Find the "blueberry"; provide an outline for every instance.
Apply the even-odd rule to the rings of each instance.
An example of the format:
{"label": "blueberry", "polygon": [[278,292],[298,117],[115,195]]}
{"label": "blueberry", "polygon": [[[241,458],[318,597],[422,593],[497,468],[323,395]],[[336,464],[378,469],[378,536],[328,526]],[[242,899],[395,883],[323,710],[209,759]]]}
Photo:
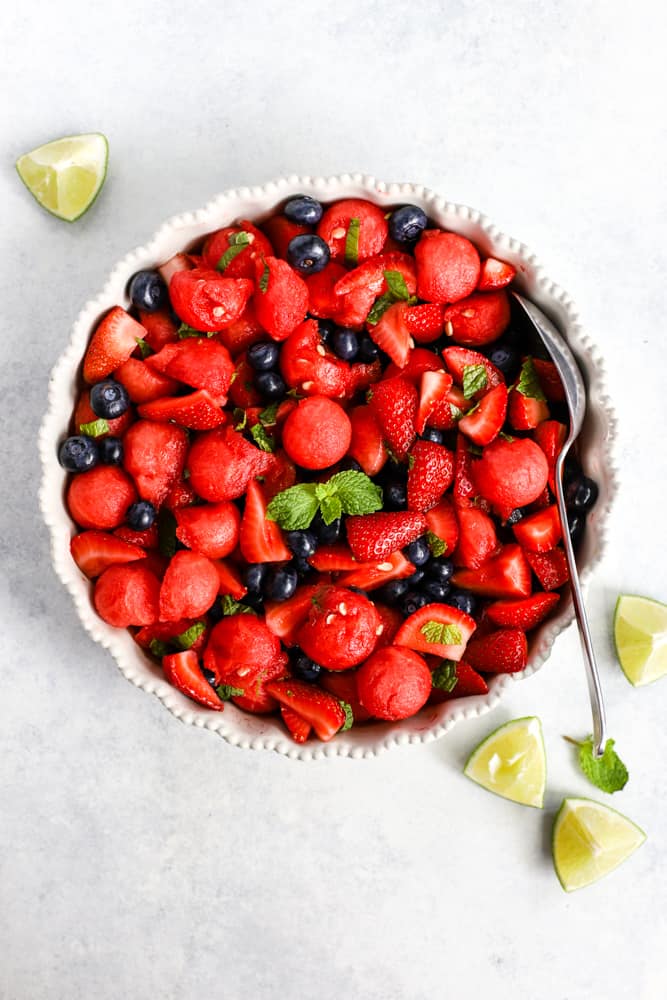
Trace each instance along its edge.
{"label": "blueberry", "polygon": [[444,443],[444,434],[442,431],[435,428],[426,427],[421,436],[423,440],[429,441],[441,445]]}
{"label": "blueberry", "polygon": [[395,510],[405,509],[407,503],[407,490],[406,483],[395,481],[388,484],[384,490],[384,498],[386,509]]}
{"label": "blueberry", "polygon": [[123,458],[123,445],[121,439],[111,436],[107,436],[98,441],[99,458],[102,463],[109,465],[121,465]]}
{"label": "blueberry", "polygon": [[217,624],[224,616],[222,605],[222,597],[218,596],[211,607],[209,608],[208,615],[213,624]]}
{"label": "blueberry", "polygon": [[208,682],[212,687],[216,687],[216,681],[215,674],[211,671],[204,667],[202,667],[201,670],[203,675]]}
{"label": "blueberry", "polygon": [[405,205],[392,212],[389,221],[389,235],[398,242],[408,242],[416,240],[427,226],[428,220],[424,211],[416,205]]}
{"label": "blueberry", "polygon": [[323,206],[317,201],[310,196],[300,195],[289,200],[284,207],[283,212],[286,218],[295,223],[302,225],[316,225],[320,220],[323,213]]}
{"label": "blueberry", "polygon": [[338,466],[338,471],[348,471],[363,472],[363,468],[356,460],[346,455],[341,461]]}
{"label": "blueberry", "polygon": [[294,269],[303,274],[313,274],[323,270],[329,261],[330,257],[329,247],[321,237],[311,234],[302,234],[291,239],[287,248],[287,260]]}
{"label": "blueberry", "polygon": [[279,357],[279,346],[273,341],[261,341],[252,345],[247,352],[247,359],[250,366],[256,371],[260,372],[269,371],[276,368]]}
{"label": "blueberry", "polygon": [[287,390],[286,385],[281,375],[273,371],[262,371],[257,374],[255,381],[258,390],[263,398],[268,401],[282,399],[285,395]]}
{"label": "blueberry", "polygon": [[96,416],[109,420],[115,419],[123,415],[130,406],[130,400],[126,388],[120,383],[109,379],[96,383],[90,391],[90,405]]}
{"label": "blueberry", "polygon": [[467,591],[459,590],[454,590],[447,596],[446,603],[473,617],[477,606],[477,600],[475,596]]}
{"label": "blueberry", "polygon": [[350,361],[356,359],[359,349],[359,344],[357,336],[355,332],[346,328],[338,328],[332,337],[331,344],[334,353],[343,360]]}
{"label": "blueberry", "polygon": [[92,438],[85,435],[77,435],[68,438],[61,444],[58,453],[59,464],[68,471],[79,472],[87,471],[97,465],[99,458],[98,443]]}
{"label": "blueberry", "polygon": [[387,582],[380,590],[378,595],[380,599],[389,605],[394,605],[405,595],[410,588],[410,584],[404,579],[398,579]]}
{"label": "blueberry", "polygon": [[429,598],[424,594],[410,589],[402,598],[399,605],[401,611],[406,618],[431,602]]}
{"label": "blueberry", "polygon": [[261,593],[249,592],[243,597],[243,604],[258,612],[263,612],[263,597]]}
{"label": "blueberry", "polygon": [[595,505],[599,493],[597,484],[591,479],[585,475],[581,474],[570,481],[567,486],[565,496],[567,506],[577,511],[582,511],[587,512]]}
{"label": "blueberry", "polygon": [[138,271],[130,280],[128,287],[128,294],[133,306],[143,311],[151,313],[156,311],[167,302],[167,290],[164,282],[157,271],[149,270]]}
{"label": "blueberry", "polygon": [[332,544],[338,541],[340,537],[342,528],[342,522],[340,518],[334,520],[328,525],[325,524],[320,514],[318,513],[312,523],[311,528],[316,534],[321,544]]}
{"label": "blueberry", "polygon": [[585,524],[585,514],[582,512],[568,513],[568,528],[571,541],[574,548],[576,548],[580,542],[583,535]]}
{"label": "blueberry", "polygon": [[450,591],[450,584],[433,579],[427,579],[422,583],[421,590],[431,601],[441,602],[446,598]]}
{"label": "blueberry", "polygon": [[291,661],[292,670],[296,678],[307,683],[312,683],[318,680],[322,670],[321,666],[313,661],[302,652]]}
{"label": "blueberry", "polygon": [[296,556],[293,560],[292,564],[300,577],[304,577],[313,572],[313,568],[305,558]]}
{"label": "blueberry", "polygon": [[298,582],[298,575],[297,570],[288,565],[271,568],[265,579],[263,589],[264,595],[267,599],[280,602],[284,601],[292,597],[296,589]]}
{"label": "blueberry", "polygon": [[424,578],[425,574],[425,570],[420,568],[414,571],[411,575],[405,578],[406,581],[411,588],[417,587],[421,582]]}
{"label": "blueberry", "polygon": [[359,348],[357,360],[364,363],[373,363],[379,356],[379,348],[368,335],[362,335],[359,339]]}
{"label": "blueberry", "polygon": [[305,530],[295,530],[287,533],[286,538],[286,542],[291,551],[298,557],[306,558],[314,554],[317,548],[318,542],[316,535],[313,532]]}
{"label": "blueberry", "polygon": [[431,557],[431,553],[427,542],[424,537],[420,537],[408,545],[404,550],[405,557],[416,566],[420,567],[427,563]]}
{"label": "blueberry", "polygon": [[432,560],[429,564],[426,571],[427,577],[438,582],[443,584],[449,582],[454,572],[454,567],[452,561],[448,559],[438,558]]}
{"label": "blueberry", "polygon": [[156,515],[156,510],[152,503],[143,499],[134,503],[127,509],[126,520],[129,527],[136,531],[144,531],[149,529],[155,521]]}
{"label": "blueberry", "polygon": [[506,520],[505,524],[510,527],[518,523],[524,516],[524,512],[522,508],[515,508],[510,514]]}
{"label": "blueberry", "polygon": [[243,576],[245,585],[249,593],[254,594],[260,594],[267,571],[267,565],[262,563],[248,565],[245,570]]}
{"label": "blueberry", "polygon": [[506,377],[510,377],[515,373],[519,366],[520,359],[518,351],[508,343],[499,341],[487,353],[488,358],[501,372]]}
{"label": "blueberry", "polygon": [[333,334],[338,329],[336,325],[333,321],[324,319],[318,319],[318,331],[323,342],[329,341]]}

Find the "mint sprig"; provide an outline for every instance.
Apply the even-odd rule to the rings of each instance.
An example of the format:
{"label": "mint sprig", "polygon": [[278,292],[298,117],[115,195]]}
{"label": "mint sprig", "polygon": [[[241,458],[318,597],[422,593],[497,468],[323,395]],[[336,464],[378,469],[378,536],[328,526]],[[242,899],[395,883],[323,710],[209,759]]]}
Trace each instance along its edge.
{"label": "mint sprig", "polygon": [[185,650],[190,649],[205,630],[207,625],[202,621],[197,621],[186,630],[175,637],[174,641],[181,650]]}
{"label": "mint sprig", "polygon": [[606,743],[601,757],[596,758],[593,753],[593,742],[592,737],[580,742],[568,737],[564,737],[567,741],[578,747],[578,762],[582,771],[591,783],[606,793],[611,794],[624,788],[630,778],[627,768],[614,749],[615,743],[614,739],[608,739]]}
{"label": "mint sprig", "polygon": [[344,253],[345,261],[348,265],[356,265],[358,261],[359,238],[360,232],[360,218],[353,217],[350,221],[346,236]]}
{"label": "mint sprig", "polygon": [[463,394],[466,399],[470,399],[478,392],[487,386],[488,376],[485,366],[481,364],[470,364],[463,367],[463,377],[462,384]]}
{"label": "mint sprig", "polygon": [[231,233],[228,237],[228,248],[222,255],[216,265],[216,269],[221,272],[224,272],[231,262],[251,243],[250,236],[247,232],[242,231],[237,233]]}
{"label": "mint sprig", "polygon": [[446,624],[440,623],[434,620],[429,620],[421,627],[420,631],[425,637],[427,642],[431,644],[452,645],[460,645],[463,639],[462,634],[459,628],[452,624]]}
{"label": "mint sprig", "polygon": [[344,514],[357,515],[372,513],[382,509],[382,490],[373,483],[371,479],[362,472],[348,470],[334,475],[325,483],[302,483],[287,489],[276,495],[267,506],[266,518],[277,522],[284,530],[303,530],[309,526],[319,510],[326,525]]}
{"label": "mint sprig", "polygon": [[349,703],[340,698],[339,700],[340,704],[345,714],[345,720],[338,732],[344,732],[350,729],[354,723],[354,717],[352,708]]}
{"label": "mint sprig", "polygon": [[232,686],[233,685],[219,684],[215,689],[219,697],[223,701],[227,701],[236,696],[244,696],[244,689]]}
{"label": "mint sprig", "polygon": [[275,451],[276,443],[267,433],[262,423],[258,422],[250,428],[250,433],[255,443],[261,450],[271,453]]}
{"label": "mint sprig", "polygon": [[458,681],[457,670],[457,666],[455,662],[450,660],[444,660],[432,671],[432,683],[433,687],[444,691],[450,693],[454,690]]}
{"label": "mint sprig", "polygon": [[516,390],[526,397],[535,399],[539,401],[545,401],[546,397],[542,389],[533,361],[532,357],[527,357],[522,364],[518,380],[515,386]]}
{"label": "mint sprig", "polygon": [[432,556],[436,558],[446,553],[447,549],[447,545],[444,540],[439,537],[438,535],[431,531],[427,531],[426,536],[426,540],[432,555]]}
{"label": "mint sprig", "polygon": [[253,614],[255,613],[252,608],[242,603],[237,601],[230,595],[222,595],[221,604],[221,608],[223,616],[230,616],[238,614]]}
{"label": "mint sprig", "polygon": [[263,270],[258,283],[260,292],[266,293],[268,289],[269,279],[270,274],[268,265],[264,259],[264,265]]}
{"label": "mint sprig", "polygon": [[367,317],[367,322],[373,325],[377,323],[391,305],[400,301],[412,303],[414,298],[410,294],[403,274],[396,270],[388,270],[383,273],[388,290],[377,298]]}
{"label": "mint sprig", "polygon": [[102,417],[94,421],[86,423],[80,425],[79,430],[80,433],[91,437],[96,438],[108,433],[110,429],[108,421]]}

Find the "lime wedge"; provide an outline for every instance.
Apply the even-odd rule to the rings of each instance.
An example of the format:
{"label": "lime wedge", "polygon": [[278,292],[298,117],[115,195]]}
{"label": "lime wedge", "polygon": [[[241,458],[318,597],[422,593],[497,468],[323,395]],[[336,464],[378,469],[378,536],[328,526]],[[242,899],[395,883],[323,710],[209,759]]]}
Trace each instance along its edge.
{"label": "lime wedge", "polygon": [[646,685],[667,674],[667,605],[644,597],[632,595],[620,595],[617,601],[614,616],[614,638],[617,656],[623,671],[630,682],[636,686]]}
{"label": "lime wedge", "polygon": [[97,196],[105,180],[108,160],[108,143],[106,137],[100,133],[90,133],[58,139],[41,146],[22,156],[16,161],[16,168],[20,178],[37,201],[53,215],[72,223],[88,210]]}
{"label": "lime wedge", "polygon": [[610,807],[585,798],[565,798],[554,822],[552,842],[553,861],[556,873],[564,889],[569,892],[587,886],[611,872],[630,856],[646,839],[645,833],[627,818]]}
{"label": "lime wedge", "polygon": [[493,732],[474,749],[464,768],[464,774],[483,787],[505,798],[521,804],[542,808],[546,781],[546,757],[540,721],[535,717],[526,717],[510,721]]}

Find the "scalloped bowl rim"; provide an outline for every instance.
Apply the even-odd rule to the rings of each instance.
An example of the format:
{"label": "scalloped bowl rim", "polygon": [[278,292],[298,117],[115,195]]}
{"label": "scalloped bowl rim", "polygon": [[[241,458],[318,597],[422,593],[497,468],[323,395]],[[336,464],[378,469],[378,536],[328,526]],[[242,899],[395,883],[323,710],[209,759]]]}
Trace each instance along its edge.
{"label": "scalloped bowl rim", "polygon": [[307,193],[323,201],[362,196],[384,206],[408,202],[419,204],[438,225],[470,237],[482,251],[511,261],[517,268],[517,286],[557,322],[578,358],[588,385],[588,410],[580,441],[586,471],[599,481],[600,497],[589,519],[580,558],[582,580],[586,580],[604,552],[606,541],[604,527],[618,485],[613,460],[616,418],[606,392],[601,356],[579,326],[575,307],[568,295],[548,278],[537,258],[524,244],[502,233],[489,219],[477,210],[449,202],[421,185],[381,182],[368,175],[346,174],[327,178],[287,176],[263,185],[226,190],[198,211],[179,214],[163,224],[146,245],[128,253],[112,270],[101,292],[84,305],[72,328],[70,340],[50,375],[47,411],[40,430],[39,447],[43,471],[39,505],[51,535],[52,562],[56,573],[72,596],[81,622],[93,639],[111,652],[124,676],[136,686],[157,696],[179,720],[216,732],[230,744],[243,748],[274,750],[290,758],[305,760],[335,756],[370,757],[398,745],[426,743],[442,736],[459,721],[484,714],[497,706],[509,685],[536,672],[547,659],[557,635],[573,621],[570,597],[562,601],[559,612],[532,633],[528,667],[518,675],[499,675],[490,682],[488,695],[469,697],[425,707],[416,717],[398,722],[355,727],[324,744],[313,740],[299,746],[290,740],[275,717],[249,715],[229,703],[221,713],[200,708],[164,680],[157,666],[143,653],[127,631],[110,627],[97,616],[90,601],[91,584],[76,567],[68,547],[74,530],[63,500],[66,475],[56,460],[57,444],[70,420],[78,384],[77,375],[90,332],[98,318],[113,305],[127,301],[125,290],[129,276],[142,267],[155,266],[208,232],[240,218],[266,216],[291,194]]}

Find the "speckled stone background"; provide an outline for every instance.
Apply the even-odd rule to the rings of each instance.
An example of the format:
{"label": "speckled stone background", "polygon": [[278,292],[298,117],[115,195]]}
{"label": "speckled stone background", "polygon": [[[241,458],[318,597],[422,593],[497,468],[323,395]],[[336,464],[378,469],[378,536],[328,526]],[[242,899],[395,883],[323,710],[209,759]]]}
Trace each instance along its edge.
{"label": "speckled stone background", "polygon": [[[3,461],[0,545],[2,624],[0,680],[0,997],[4,1000],[193,1000],[197,998],[423,1000],[439,997],[545,1000],[657,1000],[664,995],[667,912],[664,846],[667,824],[664,772],[667,684],[632,690],[614,663],[609,637],[614,598],[621,589],[667,600],[664,517],[666,190],[664,19],[658,0],[573,2],[349,2],[331,4],[227,2],[156,5],[143,0],[100,5],[64,0],[58,4],[10,5],[0,15],[4,54],[0,62],[1,416]],[[648,843],[605,883],[569,897],[562,892],[550,867],[549,836],[554,811],[564,794],[596,794],[578,773],[561,734],[585,735],[590,725],[576,632],[561,635],[547,668],[512,690],[501,708],[424,748],[406,748],[370,761],[291,762],[276,755],[237,751],[210,734],[183,726],[154,699],[133,688],[82,630],[68,595],[54,576],[36,501],[39,473],[35,441],[45,402],[48,375],[77,313],[120,256],[145,240],[170,214],[200,206],[221,189],[290,172],[337,173],[348,169],[427,184],[451,199],[476,206],[539,253],[549,272],[577,300],[584,325],[605,353],[610,390],[618,406],[621,492],[610,523],[611,545],[590,586],[590,605],[613,733],[631,771],[631,782],[612,802],[649,831]],[[92,129],[105,131],[111,143],[110,174],[101,198],[88,216],[71,227],[39,211],[12,172],[16,156],[53,136]],[[462,761],[479,738],[507,718],[536,713],[543,719],[549,753],[549,790],[544,814],[487,795],[461,776]]]}

